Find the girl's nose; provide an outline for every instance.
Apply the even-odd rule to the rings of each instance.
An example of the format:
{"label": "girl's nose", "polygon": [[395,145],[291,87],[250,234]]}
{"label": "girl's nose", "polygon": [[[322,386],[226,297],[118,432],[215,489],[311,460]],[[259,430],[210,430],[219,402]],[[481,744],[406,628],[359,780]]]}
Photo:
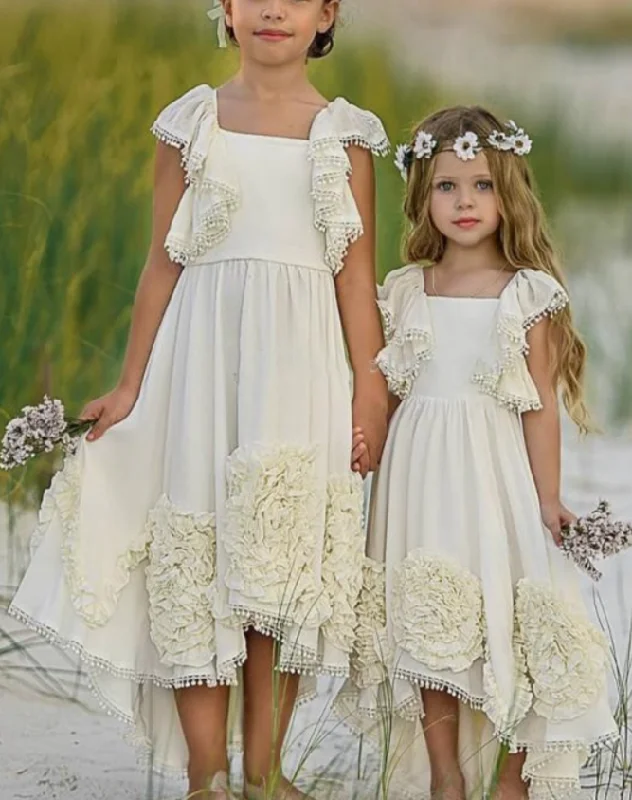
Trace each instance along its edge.
{"label": "girl's nose", "polygon": [[457,206],[462,209],[463,208],[471,208],[474,204],[473,194],[466,190],[461,190],[458,195],[457,200]]}
{"label": "girl's nose", "polygon": [[285,15],[284,6],[282,0],[270,0],[268,2],[262,11],[262,18],[267,21],[283,19]]}

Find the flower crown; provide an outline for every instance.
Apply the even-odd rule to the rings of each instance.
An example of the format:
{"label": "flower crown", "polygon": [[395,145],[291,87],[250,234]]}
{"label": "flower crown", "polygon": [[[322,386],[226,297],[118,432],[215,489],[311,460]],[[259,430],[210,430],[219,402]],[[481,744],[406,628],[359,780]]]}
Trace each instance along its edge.
{"label": "flower crown", "polygon": [[[511,120],[505,124],[507,133],[495,129],[487,138],[485,146],[481,144],[479,137],[476,133],[469,131],[458,137],[454,141],[451,148],[459,159],[465,161],[472,160],[487,146],[502,152],[510,151],[519,156],[524,156],[530,153],[532,148],[532,141],[522,128],[518,127],[515,121]],[[432,135],[420,129],[413,144],[402,144],[397,147],[395,163],[404,180],[407,180],[409,171],[415,159],[430,159],[437,150],[438,142]]]}

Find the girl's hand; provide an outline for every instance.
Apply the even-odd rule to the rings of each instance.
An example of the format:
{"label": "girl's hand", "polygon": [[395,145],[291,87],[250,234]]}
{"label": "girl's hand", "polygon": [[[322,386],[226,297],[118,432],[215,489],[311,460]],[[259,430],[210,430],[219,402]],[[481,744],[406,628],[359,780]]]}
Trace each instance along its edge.
{"label": "girl's hand", "polygon": [[137,392],[119,386],[111,392],[87,404],[81,412],[80,418],[86,420],[97,420],[87,436],[87,441],[97,441],[111,427],[129,416],[134,407],[138,396]]}
{"label": "girl's hand", "polygon": [[370,464],[368,450],[365,440],[364,434],[361,428],[358,427],[353,429],[352,456],[352,471],[360,473],[364,479],[369,471]]}
{"label": "girl's hand", "polygon": [[367,449],[367,457],[360,457],[360,474],[364,477],[371,471],[375,471],[379,465],[386,440],[388,423],[388,410],[386,406],[378,402],[370,394],[354,398],[352,412],[354,433],[359,428],[364,438],[364,443]]}
{"label": "girl's hand", "polygon": [[578,518],[558,501],[541,505],[541,514],[544,524],[550,532],[557,546],[561,546],[562,542],[562,529],[567,526],[573,524]]}

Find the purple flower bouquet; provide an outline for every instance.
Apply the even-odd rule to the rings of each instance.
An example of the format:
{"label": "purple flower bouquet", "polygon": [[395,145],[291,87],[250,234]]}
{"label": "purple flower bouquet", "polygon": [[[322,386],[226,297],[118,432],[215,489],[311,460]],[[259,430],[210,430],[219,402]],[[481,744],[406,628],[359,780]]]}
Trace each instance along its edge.
{"label": "purple flower bouquet", "polygon": [[613,520],[609,504],[602,500],[596,510],[576,521],[562,532],[563,539],[561,550],[594,580],[599,581],[603,575],[594,565],[595,560],[603,559],[616,554],[632,546],[632,524]]}
{"label": "purple flower bouquet", "polygon": [[0,449],[0,469],[9,470],[26,465],[28,460],[44,452],[49,453],[59,444],[67,455],[75,452],[80,437],[95,423],[91,420],[66,418],[63,403],[59,400],[46,397],[38,406],[25,406],[19,416],[11,420],[7,425]]}

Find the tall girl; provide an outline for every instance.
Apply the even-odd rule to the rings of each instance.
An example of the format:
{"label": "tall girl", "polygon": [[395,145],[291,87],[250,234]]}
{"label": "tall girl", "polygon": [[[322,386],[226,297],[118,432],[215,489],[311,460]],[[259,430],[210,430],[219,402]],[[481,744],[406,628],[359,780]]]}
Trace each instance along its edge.
{"label": "tall girl", "polygon": [[585,349],[572,323],[568,297],[527,163],[532,140],[512,122],[505,125],[484,109],[459,107],[440,111],[419,125],[410,144],[401,147],[397,158],[406,181],[406,213],[410,226],[407,247],[408,266],[390,273],[379,296],[388,342],[376,360],[398,402],[373,495],[368,554],[358,628],[353,709],[391,721],[379,729],[390,734],[392,797],[443,796],[450,800],[496,794],[506,799],[563,797],[579,788],[579,769],[593,748],[605,746],[616,734],[606,695],[606,659],[602,637],[587,619],[572,565],[557,548],[563,526],[575,518],[561,503],[559,391],[572,418],[583,431],[590,425],[583,395]]}
{"label": "tall girl", "polygon": [[[283,778],[270,789],[297,694],[312,692],[316,675],[347,675],[364,549],[361,476],[378,463],[386,434],[387,382],[372,366],[383,342],[374,286],[374,178],[372,154],[386,154],[389,145],[380,120],[340,97],[329,103],[307,80],[306,61],[327,55],[333,46],[339,0],[226,0],[221,8],[228,34],[240,46],[241,70],[222,88],[199,85],[161,111],[152,129],[157,138],[153,240],[138,288],[126,358],[116,389],[86,406],[84,417],[96,420],[92,433],[56,476],[43,502],[34,558],[10,609],[15,615],[59,645],[79,653],[105,708],[135,726],[136,739],[152,750],[156,766],[188,769],[189,788],[216,800],[228,798],[227,723],[229,696],[237,687],[244,692],[243,736],[247,796],[292,799],[304,796]],[[272,672],[277,665],[284,677],[275,697]],[[365,432],[352,453],[352,428]]]}

